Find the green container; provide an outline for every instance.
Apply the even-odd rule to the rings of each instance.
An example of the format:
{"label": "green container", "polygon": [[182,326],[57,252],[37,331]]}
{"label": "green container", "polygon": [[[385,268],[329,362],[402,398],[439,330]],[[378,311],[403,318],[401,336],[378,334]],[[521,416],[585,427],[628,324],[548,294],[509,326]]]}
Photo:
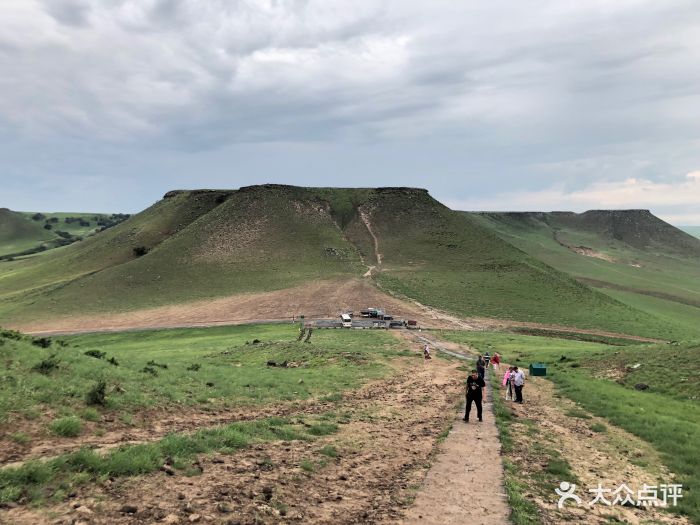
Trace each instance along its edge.
{"label": "green container", "polygon": [[532,363],[529,367],[529,371],[531,376],[546,376],[547,369],[545,364],[541,363]]}

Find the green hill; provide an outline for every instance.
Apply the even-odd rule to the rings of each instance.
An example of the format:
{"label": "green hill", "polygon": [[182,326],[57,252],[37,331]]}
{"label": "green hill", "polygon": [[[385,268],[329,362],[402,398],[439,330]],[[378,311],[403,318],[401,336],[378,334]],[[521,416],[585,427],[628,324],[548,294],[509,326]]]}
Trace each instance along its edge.
{"label": "green hill", "polygon": [[666,223],[644,210],[625,210],[621,211],[591,211],[580,214],[565,212],[540,213],[536,212],[470,213],[466,214],[490,229],[507,241],[533,256],[613,298],[660,318],[682,335],[697,337],[700,332],[698,320],[700,316],[700,240]]}
{"label": "green hill", "polygon": [[26,217],[21,213],[15,212],[5,208],[0,208],[0,256],[23,252],[55,237],[53,233],[43,228],[43,224],[32,220]]}
{"label": "green hill", "polygon": [[122,214],[64,213],[17,212],[4,208],[0,210],[0,260],[30,255],[43,252],[50,249],[68,245],[94,233],[112,226],[129,217]]}
{"label": "green hill", "polygon": [[478,218],[450,210],[432,198],[425,190],[407,188],[333,189],[264,185],[231,190],[173,191],[145,211],[112,228],[83,241],[34,259],[6,262],[0,265],[0,316],[13,320],[39,319],[90,312],[114,312],[244,293],[283,289],[318,280],[356,278],[375,265],[373,277],[381,288],[460,315],[491,317],[605,329],[650,336],[673,337],[677,331],[652,316],[594,290],[507,243]]}

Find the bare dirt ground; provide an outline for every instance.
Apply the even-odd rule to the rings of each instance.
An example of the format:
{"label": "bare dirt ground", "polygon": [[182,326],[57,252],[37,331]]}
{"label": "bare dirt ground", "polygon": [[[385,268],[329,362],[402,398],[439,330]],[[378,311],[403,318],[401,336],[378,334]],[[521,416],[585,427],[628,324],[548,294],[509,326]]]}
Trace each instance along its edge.
{"label": "bare dirt ground", "polygon": [[320,281],[293,288],[264,293],[242,294],[221,298],[140,310],[130,312],[60,317],[46,320],[29,321],[7,326],[34,335],[57,335],[74,333],[184,327],[198,327],[268,322],[291,321],[292,317],[303,313],[306,319],[325,318],[336,318],[344,311],[358,311],[369,306],[382,307],[397,318],[416,319],[423,328],[443,329],[490,330],[500,331],[516,328],[526,328],[621,338],[642,342],[664,342],[659,340],[606,331],[583,329],[564,326],[475,317],[461,318],[405,298],[394,296],[379,289],[368,279],[353,278],[340,280]]}
{"label": "bare dirt ground", "polygon": [[[525,405],[511,404],[516,419],[511,428],[516,443],[513,451],[506,455],[525,479],[531,481],[524,497],[535,502],[541,513],[543,524],[562,525],[577,522],[596,525],[610,523],[614,518],[623,523],[636,524],[655,523],[681,525],[689,523],[685,518],[651,507],[606,506],[599,504],[590,507],[586,504],[595,497],[587,491],[599,485],[615,490],[624,482],[636,492],[643,484],[656,485],[660,482],[672,482],[672,475],[664,468],[658,455],[651,446],[629,433],[587,413],[568,399],[558,397],[551,382],[543,378],[529,378],[524,391]],[[547,466],[547,460],[540,451],[542,447],[552,448],[570,463],[572,472],[580,481],[576,493],[582,498],[584,505],[579,507],[569,503],[561,511],[557,507],[558,496],[554,492],[558,485],[551,486],[551,493],[545,497],[535,489],[537,474]],[[605,432],[593,432],[590,426],[596,423],[605,425]],[[572,409],[591,418],[589,419],[567,415]]]}
{"label": "bare dirt ground", "polygon": [[[463,372],[457,370],[459,362],[436,359],[426,367],[417,357],[397,361],[397,374],[385,380],[373,383],[348,394],[331,408],[348,417],[337,434],[311,442],[282,442],[256,445],[229,456],[216,455],[201,457],[198,464],[202,474],[190,477],[178,474],[169,476],[162,472],[136,478],[108,480],[80,491],[70,500],[38,510],[24,506],[0,511],[0,523],[31,524],[67,524],[71,523],[102,524],[188,523],[193,522],[253,524],[286,522],[339,524],[401,522],[426,474],[426,470],[435,453],[438,436],[453,422],[457,400],[461,397]],[[335,459],[318,452],[326,444],[332,444],[340,452]],[[291,411],[285,416],[303,421],[305,414],[296,415]],[[122,512],[123,505],[134,505],[135,513]]]}
{"label": "bare dirt ground", "polygon": [[48,418],[43,418],[33,426],[32,421],[23,421],[20,428],[30,439],[30,445],[19,444],[12,440],[9,435],[0,435],[0,463],[3,467],[16,466],[30,459],[46,458],[88,447],[97,450],[106,450],[123,445],[142,443],[154,440],[173,432],[189,432],[205,427],[277,416],[282,417],[289,413],[311,415],[334,409],[333,403],[311,399],[307,401],[280,402],[273,406],[255,407],[241,407],[233,409],[219,409],[203,411],[195,408],[179,408],[175,413],[170,409],[152,409],[135,412],[132,423],[128,424],[107,414],[99,423],[101,431],[99,435],[89,433],[97,429],[98,424],[85,422],[85,435],[78,440],[74,438],[63,438],[47,434],[44,422]]}
{"label": "bare dirt ground", "polygon": [[[222,298],[113,314],[72,316],[43,321],[32,321],[12,327],[25,332],[38,334],[70,332],[179,327],[190,326],[209,326],[251,323],[263,320],[291,320],[293,316],[305,315],[306,319],[337,317],[344,311],[357,311],[368,306],[381,307],[399,317],[410,319],[421,317],[428,319],[417,305],[390,296],[382,292],[365,279],[356,279],[320,281],[288,289],[261,293],[243,294]],[[436,318],[437,327],[446,326]]]}

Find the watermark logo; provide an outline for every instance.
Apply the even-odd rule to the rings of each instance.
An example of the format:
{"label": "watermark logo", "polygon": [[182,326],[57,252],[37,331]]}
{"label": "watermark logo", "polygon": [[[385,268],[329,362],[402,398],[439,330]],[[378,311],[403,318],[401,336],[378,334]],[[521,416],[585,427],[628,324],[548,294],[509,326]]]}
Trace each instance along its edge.
{"label": "watermark logo", "polygon": [[[593,499],[584,503],[590,507],[599,504],[610,506],[621,505],[619,506],[657,507],[677,506],[678,499],[682,498],[683,485],[677,484],[669,484],[649,485],[645,483],[636,492],[625,483],[623,483],[614,489],[604,487],[600,482],[597,487],[586,489]],[[580,496],[576,494],[577,485],[563,480],[554,491],[559,497],[557,507],[562,509],[567,501],[571,501],[577,506],[583,506],[584,502]]]}

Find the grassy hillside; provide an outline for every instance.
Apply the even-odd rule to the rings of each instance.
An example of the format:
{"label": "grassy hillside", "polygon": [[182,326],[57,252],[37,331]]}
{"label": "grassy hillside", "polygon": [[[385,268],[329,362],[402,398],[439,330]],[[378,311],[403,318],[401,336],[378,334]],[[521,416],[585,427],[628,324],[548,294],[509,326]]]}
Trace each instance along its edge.
{"label": "grassy hillside", "polygon": [[531,255],[611,297],[662,319],[680,337],[697,337],[700,333],[698,321],[700,317],[700,241],[664,222],[645,211],[630,210],[614,212],[593,211],[582,214],[564,213],[483,213],[466,215],[493,231],[505,240]]}
{"label": "grassy hillside", "polygon": [[178,191],[167,194],[163,200],[123,223],[82,242],[30,260],[6,262],[0,265],[0,316],[11,319],[43,318],[90,311],[95,312],[121,311],[248,292],[283,289],[315,280],[363,275],[369,266],[376,266],[375,279],[385,289],[458,314],[572,325],[584,328],[600,328],[652,336],[675,337],[677,330],[654,317],[593,290],[503,241],[476,218],[450,210],[431,198],[425,190],[402,188],[357,189],[328,189],[265,185],[229,191]]}
{"label": "grassy hillside", "polygon": [[99,231],[119,223],[128,216],[120,214],[49,213],[27,212],[16,212],[3,208],[0,212],[0,260],[38,253],[54,248],[67,245],[80,240]]}
{"label": "grassy hillside", "polygon": [[27,218],[23,214],[4,208],[0,210],[0,256],[17,253],[30,249],[45,241],[53,239],[56,236],[48,230],[44,229],[42,224]]}

